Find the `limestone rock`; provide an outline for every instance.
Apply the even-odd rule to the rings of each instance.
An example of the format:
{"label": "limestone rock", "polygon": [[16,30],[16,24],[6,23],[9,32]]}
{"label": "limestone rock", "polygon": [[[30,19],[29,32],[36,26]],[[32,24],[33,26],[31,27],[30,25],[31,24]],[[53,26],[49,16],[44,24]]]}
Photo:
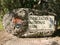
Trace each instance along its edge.
{"label": "limestone rock", "polygon": [[[31,30],[28,29],[28,22],[30,21],[28,20],[28,16],[30,16],[30,15],[42,16],[42,15],[56,15],[50,12],[50,13],[46,11],[40,11],[40,10],[36,10],[36,9],[29,9],[29,8],[19,8],[19,9],[14,9],[13,11],[8,13],[8,14],[4,15],[4,18],[3,18],[3,25],[5,29],[8,32],[19,37],[34,37],[34,36],[46,36],[46,34],[48,35],[51,35],[54,31],[51,31],[49,30],[49,32],[48,31],[33,31],[33,32]],[[19,16],[23,20],[23,24],[20,24],[23,25],[20,27],[21,29],[14,29],[14,27],[15,25],[13,24],[12,19],[13,17],[16,16],[16,15]],[[47,32],[48,32],[49,34],[47,34]],[[50,32],[50,33],[49,32]],[[45,33],[46,33],[46,34]]]}

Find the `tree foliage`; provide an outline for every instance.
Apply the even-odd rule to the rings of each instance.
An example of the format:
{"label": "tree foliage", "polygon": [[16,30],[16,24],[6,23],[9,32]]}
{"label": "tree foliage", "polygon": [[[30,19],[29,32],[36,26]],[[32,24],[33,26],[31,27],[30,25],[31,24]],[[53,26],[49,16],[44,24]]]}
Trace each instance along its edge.
{"label": "tree foliage", "polygon": [[[56,12],[56,13],[60,13],[59,9],[60,9],[60,0],[0,0],[0,4],[1,2],[0,6],[0,10],[4,12],[6,12],[8,10],[9,11],[13,9],[20,8],[29,8],[42,9],[43,10],[44,9],[48,9],[50,11]],[[57,12],[58,10],[59,12]]]}
{"label": "tree foliage", "polygon": [[6,14],[5,13],[14,9],[21,8],[33,8],[41,10],[45,10],[56,13],[58,16],[60,13],[60,0],[0,0],[0,11],[2,14]]}

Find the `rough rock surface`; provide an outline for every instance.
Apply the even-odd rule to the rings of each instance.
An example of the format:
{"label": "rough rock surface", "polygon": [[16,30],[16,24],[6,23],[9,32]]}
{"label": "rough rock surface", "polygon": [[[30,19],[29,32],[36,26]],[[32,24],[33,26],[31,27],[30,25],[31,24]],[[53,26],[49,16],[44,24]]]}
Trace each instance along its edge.
{"label": "rough rock surface", "polygon": [[38,38],[18,38],[4,31],[0,31],[0,45],[60,45],[60,37],[50,37],[40,38],[42,37]]}
{"label": "rough rock surface", "polygon": [[[19,38],[21,39],[14,39],[9,41],[4,44],[5,45],[60,45],[58,42],[58,41],[57,41],[53,39],[45,39],[47,38],[42,39],[38,38],[39,39],[35,38],[29,39],[30,38],[26,39],[25,38],[23,39]],[[60,42],[60,41],[59,41],[59,42]]]}
{"label": "rough rock surface", "polygon": [[[41,29],[40,31],[33,31],[33,32],[31,30],[28,29],[28,16],[30,16],[30,15],[36,15],[36,16],[40,16],[40,15],[56,15],[53,13],[45,11],[35,10],[36,9],[20,8],[20,9],[16,9],[11,12],[10,12],[4,16],[4,18],[3,18],[3,25],[4,25],[4,27],[7,32],[11,33],[11,34],[18,36],[18,37],[32,37],[32,36],[40,36],[40,35],[43,36],[43,35],[45,36],[45,33],[46,35],[51,35],[55,30],[54,31],[51,31],[49,30],[49,31],[42,31]],[[19,28],[18,30],[14,29],[14,26],[16,26],[12,23],[12,18],[15,16],[18,15],[23,20],[23,23],[21,25],[22,25],[21,28]],[[31,33],[32,32],[32,33]],[[47,34],[48,33],[48,34]]]}

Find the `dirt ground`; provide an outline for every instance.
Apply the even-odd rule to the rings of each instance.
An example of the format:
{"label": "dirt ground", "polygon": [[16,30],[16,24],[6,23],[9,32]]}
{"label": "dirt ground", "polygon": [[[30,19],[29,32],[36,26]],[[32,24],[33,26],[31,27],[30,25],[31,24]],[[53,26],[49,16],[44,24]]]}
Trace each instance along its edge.
{"label": "dirt ground", "polygon": [[50,37],[38,38],[18,38],[4,31],[0,31],[0,45],[60,45],[60,37],[56,36],[57,37]]}

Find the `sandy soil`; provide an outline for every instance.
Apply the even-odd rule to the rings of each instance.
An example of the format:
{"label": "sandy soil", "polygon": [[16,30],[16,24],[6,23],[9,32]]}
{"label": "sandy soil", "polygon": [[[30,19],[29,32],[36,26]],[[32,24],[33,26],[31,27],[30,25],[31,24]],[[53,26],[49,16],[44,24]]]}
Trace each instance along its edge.
{"label": "sandy soil", "polygon": [[0,45],[60,45],[60,37],[51,37],[39,38],[18,38],[4,31],[0,31]]}

